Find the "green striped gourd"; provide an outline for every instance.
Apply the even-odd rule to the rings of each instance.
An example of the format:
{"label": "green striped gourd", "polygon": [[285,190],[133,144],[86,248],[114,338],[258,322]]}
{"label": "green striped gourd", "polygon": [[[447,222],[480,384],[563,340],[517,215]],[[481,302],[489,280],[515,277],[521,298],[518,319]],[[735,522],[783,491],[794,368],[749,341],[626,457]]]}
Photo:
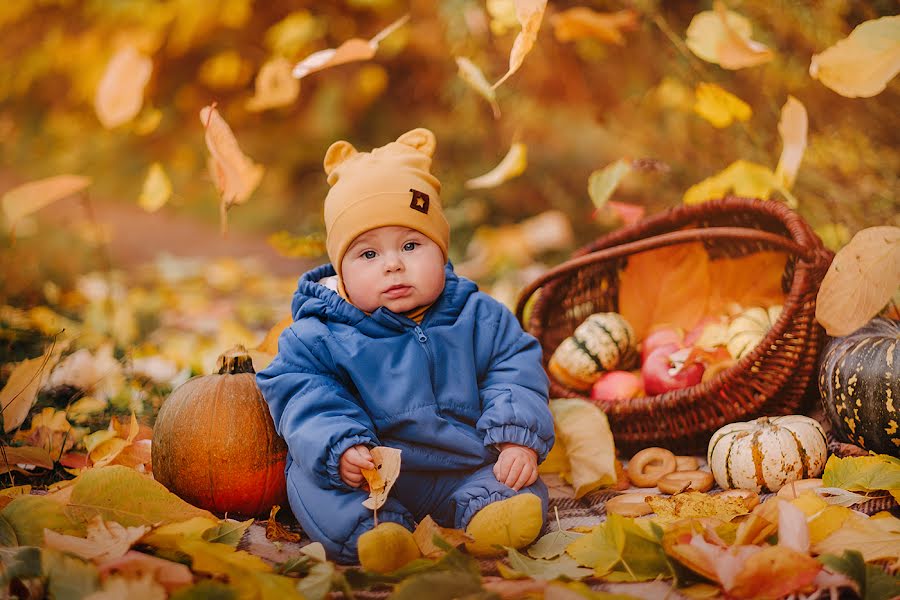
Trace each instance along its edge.
{"label": "green striped gourd", "polygon": [[767,308],[757,307],[749,308],[733,318],[728,327],[726,338],[726,348],[735,359],[740,359],[747,355],[760,343],[782,312],[782,306],[778,305]]}
{"label": "green striped gourd", "polygon": [[722,427],[712,436],[708,448],[707,460],[716,481],[723,489],[753,489],[759,493],[775,492],[785,485],[797,480],[817,477],[823,472],[827,456],[827,448],[824,430],[815,419],[800,415],[789,415],[774,417],[762,417],[753,421],[732,423]]}
{"label": "green striped gourd", "polygon": [[555,350],[550,360],[548,368],[552,375],[561,383],[578,390],[588,390],[603,372],[620,369],[628,369],[635,363],[637,358],[635,333],[632,327],[623,316],[615,312],[591,314]]}
{"label": "green striped gourd", "polygon": [[900,322],[877,316],[854,333],[830,340],[823,351],[819,374],[819,389],[824,409],[839,436],[872,451],[900,457],[900,417],[897,406],[900,400]]}

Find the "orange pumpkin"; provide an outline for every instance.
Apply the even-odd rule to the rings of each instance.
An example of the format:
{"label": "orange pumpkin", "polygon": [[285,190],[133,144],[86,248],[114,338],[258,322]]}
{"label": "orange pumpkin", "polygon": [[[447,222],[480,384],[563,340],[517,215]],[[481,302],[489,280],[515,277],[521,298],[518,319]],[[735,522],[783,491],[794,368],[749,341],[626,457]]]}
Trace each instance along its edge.
{"label": "orange pumpkin", "polygon": [[152,462],[155,479],[189,503],[219,514],[230,513],[248,516],[267,515],[274,504],[283,505],[287,503],[285,477],[286,444],[277,434],[267,406],[256,383],[251,357],[242,346],[236,346],[218,358],[218,374],[194,377],[174,390],[162,405],[155,424],[152,446]]}

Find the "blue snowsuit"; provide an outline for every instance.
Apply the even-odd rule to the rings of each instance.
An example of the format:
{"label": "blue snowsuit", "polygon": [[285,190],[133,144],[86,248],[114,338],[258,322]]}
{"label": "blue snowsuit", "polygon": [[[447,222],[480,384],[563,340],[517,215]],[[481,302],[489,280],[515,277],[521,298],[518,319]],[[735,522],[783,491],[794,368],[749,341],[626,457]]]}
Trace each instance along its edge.
{"label": "blue snowsuit", "polygon": [[[444,527],[464,528],[475,513],[489,503],[516,495],[516,491],[497,481],[491,470],[499,455],[495,445],[508,441],[534,449],[542,462],[554,443],[553,421],[548,406],[548,381],[541,365],[541,350],[536,339],[522,330],[511,312],[468,280],[457,276],[448,262],[444,290],[420,323],[381,307],[369,316],[317,281],[336,272],[329,263],[302,275],[292,301],[293,324],[280,335],[278,356],[256,376],[278,431],[289,447],[286,470],[288,496],[292,510],[309,538],[322,543],[333,561],[356,562],[358,536],[373,527],[373,512],[361,505],[369,493],[346,485],[339,476],[339,458],[353,445],[386,446],[401,449],[402,472],[378,515],[380,520],[398,522],[410,529],[427,514]],[[547,508],[547,487],[539,480],[521,491],[537,494]]]}

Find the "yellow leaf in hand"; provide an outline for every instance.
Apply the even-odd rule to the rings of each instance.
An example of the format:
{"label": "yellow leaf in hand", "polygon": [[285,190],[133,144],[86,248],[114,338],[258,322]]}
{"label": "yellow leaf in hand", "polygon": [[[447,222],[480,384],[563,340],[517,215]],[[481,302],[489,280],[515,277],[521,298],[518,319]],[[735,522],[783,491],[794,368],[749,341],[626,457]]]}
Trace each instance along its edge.
{"label": "yellow leaf in hand", "polygon": [[272,108],[290,105],[298,98],[300,89],[300,82],[291,75],[291,63],[283,57],[276,57],[266,62],[260,69],[255,82],[255,92],[253,97],[249,99],[245,105],[248,111],[257,112]]}
{"label": "yellow leaf in hand", "polygon": [[377,478],[373,477],[376,488],[370,482],[370,497],[363,502],[363,506],[372,510],[378,510],[386,501],[390,491],[400,474],[401,462],[401,450],[392,448],[380,446],[372,448],[370,452],[377,471]]}
{"label": "yellow leaf in hand", "polygon": [[110,129],[129,121],[139,113],[143,102],[144,89],[150,78],[153,68],[152,60],[131,46],[126,46],[115,53],[108,63],[97,89],[94,101],[96,114],[105,128]]}
{"label": "yellow leaf in hand", "polygon": [[844,97],[871,97],[883,91],[888,83],[900,70],[900,14],[862,22],[852,31],[849,36],[812,58],[809,70],[811,76]]}
{"label": "yellow leaf in hand", "polygon": [[496,187],[504,182],[509,180],[519,175],[524,172],[527,166],[527,146],[522,143],[513,143],[508,152],[498,165],[488,173],[469,180],[465,182],[465,186],[469,189],[483,189]]}
{"label": "yellow leaf in hand", "polygon": [[686,44],[695,55],[708,62],[718,64],[726,69],[734,70],[766,63],[774,57],[773,52],[764,45],[751,39],[752,26],[749,20],[735,12],[729,11],[719,2],[714,2],[714,11],[704,11],[694,16],[687,30]]}
{"label": "yellow leaf in hand", "polygon": [[715,84],[707,83],[699,83],[695,91],[696,98],[693,111],[719,129],[726,127],[736,120],[745,121],[751,117],[752,113],[750,106],[734,95]]}
{"label": "yellow leaf in hand", "polygon": [[634,31],[638,25],[638,13],[630,8],[612,13],[606,13],[598,12],[586,7],[575,7],[562,11],[553,17],[554,35],[558,41],[564,42],[586,38],[592,38],[604,43],[624,45],[625,41],[622,31]]}
{"label": "yellow leaf in hand", "polygon": [[782,152],[775,173],[785,186],[789,188],[794,184],[807,144],[808,121],[807,112],[803,104],[791,95],[788,99],[782,109],[778,129],[782,139]]}
{"label": "yellow leaf in hand", "polygon": [[496,98],[496,93],[494,89],[486,79],[482,71],[473,63],[468,59],[464,57],[457,57],[456,61],[458,68],[458,74],[470,87],[490,103],[493,113],[495,119],[500,118],[500,110]]}
{"label": "yellow leaf in hand", "polygon": [[510,54],[508,71],[491,87],[495,89],[520,68],[526,55],[530,52],[536,40],[546,7],[546,0],[515,0],[516,16],[522,28],[515,39]]}
{"label": "yellow leaf in hand", "polygon": [[172,186],[161,164],[155,161],[150,167],[147,173],[138,202],[143,209],[148,212],[154,212],[166,204],[170,197],[172,192]]}
{"label": "yellow leaf in hand", "polygon": [[91,178],[85,176],[71,175],[59,175],[23,184],[8,191],[2,196],[3,208],[8,226],[12,229],[18,221],[24,217],[34,213],[52,203],[83,190],[91,184]]}
{"label": "yellow leaf in hand", "polygon": [[97,515],[87,524],[87,538],[79,537],[57,533],[48,529],[44,531],[44,546],[70,553],[85,559],[101,562],[123,556],[150,528],[145,526],[125,527],[114,521],[104,522],[103,518]]}

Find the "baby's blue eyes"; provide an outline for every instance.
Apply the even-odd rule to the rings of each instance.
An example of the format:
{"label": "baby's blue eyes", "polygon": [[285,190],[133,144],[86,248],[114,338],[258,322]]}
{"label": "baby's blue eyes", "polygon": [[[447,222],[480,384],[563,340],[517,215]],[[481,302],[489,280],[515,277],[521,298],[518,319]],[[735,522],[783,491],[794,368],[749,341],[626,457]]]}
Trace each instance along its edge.
{"label": "baby's blue eyes", "polygon": [[372,250],[368,250],[364,252],[363,251],[362,257],[368,260],[374,259],[376,255],[376,252]]}
{"label": "baby's blue eyes", "polygon": [[[407,252],[413,251],[417,247],[421,245],[420,243],[411,241],[403,244],[402,251]],[[373,250],[366,250],[359,255],[366,260],[373,260],[377,256],[377,252]]]}
{"label": "baby's blue eyes", "polygon": [[404,244],[403,249],[405,251],[411,251],[415,249],[419,244],[415,242],[408,242]]}

